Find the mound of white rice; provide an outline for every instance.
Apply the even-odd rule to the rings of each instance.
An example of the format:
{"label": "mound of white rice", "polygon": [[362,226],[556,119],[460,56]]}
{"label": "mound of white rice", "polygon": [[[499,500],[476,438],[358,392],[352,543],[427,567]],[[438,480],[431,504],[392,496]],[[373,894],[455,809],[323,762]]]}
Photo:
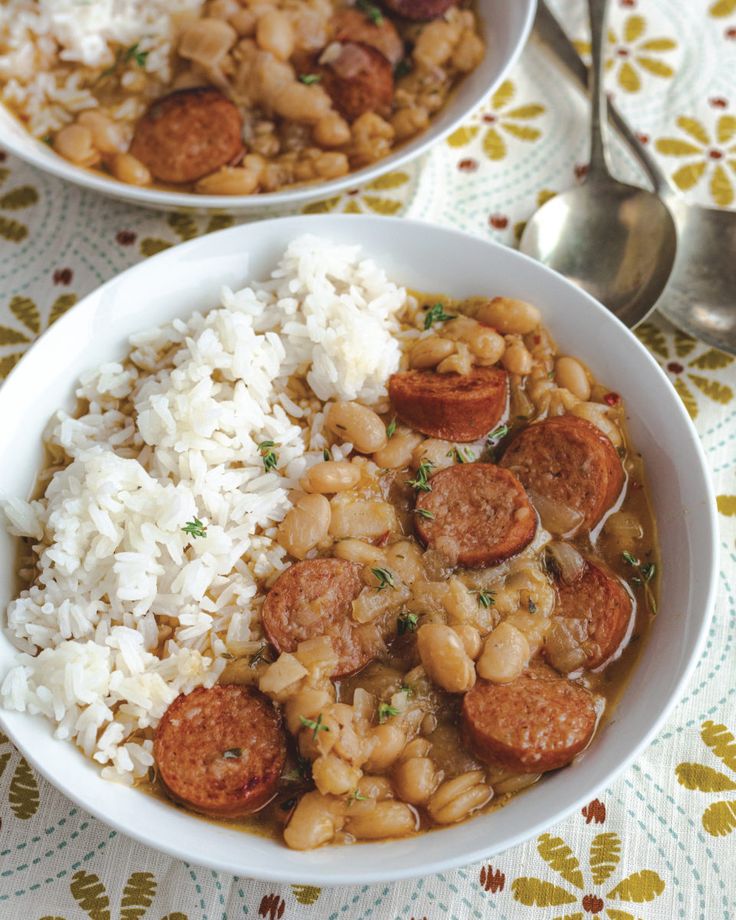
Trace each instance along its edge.
{"label": "mound of white rice", "polygon": [[[88,88],[106,70],[118,64],[131,70],[130,79],[134,79],[136,66],[165,83],[170,79],[170,62],[173,43],[182,19],[200,15],[205,0],[49,0],[3,0],[0,4],[0,82],[7,82],[3,91],[5,100],[23,113],[33,134],[41,136],[66,124],[81,110],[98,107],[98,101]],[[123,119],[135,117],[146,101],[130,97],[116,114]]]}
{"label": "mound of white rice", "polygon": [[[71,739],[103,765],[105,777],[132,780],[151,765],[151,740],[128,739],[155,724],[178,693],[216,682],[229,657],[256,650],[262,639],[257,588],[284,568],[284,552],[274,539],[276,526],[290,506],[288,494],[309,466],[322,460],[324,401],[339,397],[379,405],[386,397],[385,382],[400,364],[396,314],[407,297],[372,261],[361,259],[358,249],[304,236],[290,245],[270,280],[223,294],[223,307],[134,336],[130,356],[123,364],[106,364],[83,378],[76,394],[86,409],[78,418],[60,410],[48,426],[47,441],[53,455],[66,457],[66,466],[54,472],[42,498],[28,502],[9,496],[1,505],[11,533],[32,539],[38,568],[34,583],[7,607],[7,633],[23,652],[0,686],[0,701],[6,708],[44,714],[57,723],[57,736]],[[266,473],[258,444],[273,440],[279,467]],[[206,526],[206,536],[195,538],[181,529],[196,517]],[[311,389],[293,390],[293,378],[305,378]],[[332,451],[336,460],[350,452],[350,445]],[[155,655],[164,629],[164,655]]]}

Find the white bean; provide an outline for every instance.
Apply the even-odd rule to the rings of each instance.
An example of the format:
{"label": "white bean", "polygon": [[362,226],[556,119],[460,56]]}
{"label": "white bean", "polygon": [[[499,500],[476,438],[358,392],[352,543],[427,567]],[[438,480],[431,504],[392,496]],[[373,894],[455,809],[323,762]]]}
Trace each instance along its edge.
{"label": "white bean", "polygon": [[591,393],[591,383],[584,367],[576,358],[564,356],[557,359],[555,366],[555,379],[559,386],[566,389],[579,399],[585,401],[589,400]]}
{"label": "white bean", "polygon": [[420,627],[417,633],[417,646],[421,661],[428,675],[436,684],[449,692],[462,693],[471,689],[475,682],[475,666],[467,654],[460,638],[452,628],[440,623],[428,623]]}
{"label": "white bean", "polygon": [[512,681],[522,673],[528,662],[531,654],[529,643],[525,635],[517,627],[503,621],[489,634],[484,643],[482,652],[476,664],[478,675],[482,678],[497,683],[506,683]]}
{"label": "white bean", "polygon": [[357,451],[361,453],[372,453],[384,447],[387,442],[386,428],[379,416],[372,410],[355,402],[344,402],[340,401],[333,404],[328,411],[325,420],[326,427],[344,441],[352,443]]}
{"label": "white bean", "polygon": [[539,324],[541,320],[541,313],[535,306],[520,300],[504,297],[496,297],[481,306],[476,313],[477,319],[494,327],[499,332],[503,334],[512,334],[525,335],[533,331]]}
{"label": "white bean", "polygon": [[490,786],[485,783],[485,777],[481,770],[468,772],[443,783],[432,796],[428,805],[429,814],[436,823],[443,824],[455,823],[461,820],[490,801],[493,795],[493,791]]}
{"label": "white bean", "polygon": [[302,485],[306,491],[320,493],[332,494],[353,488],[359,482],[361,474],[359,467],[347,461],[332,461],[328,460],[319,463],[309,469],[302,480]]}

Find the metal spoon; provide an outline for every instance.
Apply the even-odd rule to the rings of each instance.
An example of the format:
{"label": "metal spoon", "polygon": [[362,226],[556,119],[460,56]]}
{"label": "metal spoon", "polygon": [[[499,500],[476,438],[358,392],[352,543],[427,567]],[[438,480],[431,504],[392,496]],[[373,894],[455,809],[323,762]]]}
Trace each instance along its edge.
{"label": "metal spoon", "polygon": [[[674,192],[662,170],[638,139],[613,104],[609,102],[608,110],[611,123],[648,176],[655,190],[665,202],[674,217],[678,232],[677,255],[665,296],[657,303],[657,307],[674,325],[713,346],[736,355],[736,212],[720,210],[686,202]],[[588,86],[588,72],[569,39],[544,2],[539,0],[534,36],[584,89]]]}
{"label": "metal spoon", "polygon": [[656,194],[618,181],[611,176],[607,162],[601,113],[607,113],[607,101],[603,85],[603,56],[608,0],[588,0],[592,37],[591,102],[591,148],[589,169],[583,185],[557,195],[536,212],[528,223],[521,240],[521,250],[558,271],[592,294],[628,326],[634,326],[650,312],[665,288],[674,263],[677,246],[677,235],[674,222],[668,208]]}

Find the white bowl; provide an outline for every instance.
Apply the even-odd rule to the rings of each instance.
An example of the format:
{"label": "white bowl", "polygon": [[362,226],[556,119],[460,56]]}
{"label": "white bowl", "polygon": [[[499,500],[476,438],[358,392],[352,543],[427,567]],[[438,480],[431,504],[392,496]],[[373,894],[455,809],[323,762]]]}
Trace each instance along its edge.
{"label": "white bowl", "polygon": [[[240,226],[182,244],[130,269],[83,300],[45,333],[15,368],[0,391],[0,465],[5,495],[28,496],[42,460],[41,436],[48,418],[63,404],[71,408],[74,383],[82,372],[124,356],[128,334],[217,303],[221,284],[240,285],[248,278],[264,278],[290,240],[304,231],[363,246],[398,281],[416,289],[445,292],[458,297],[481,294],[505,295],[535,302],[562,349],[587,361],[600,379],[620,393],[626,402],[632,438],[645,458],[661,541],[663,582],[659,614],[613,720],[607,723],[589,751],[572,766],[551,775],[502,809],[451,828],[405,840],[361,846],[359,855],[333,846],[302,854],[283,845],[197,818],[165,802],[100,779],[97,769],[69,744],[54,739],[48,721],[18,713],[0,712],[0,724],[44,776],[75,802],[121,832],[192,863],[263,879],[324,885],[385,881],[426,874],[484,858],[538,833],[591,799],[649,743],[678,699],[702,649],[714,601],[717,561],[715,505],[703,451],[681,402],[659,367],[635,337],[597,302],[552,271],[512,250],[456,232],[417,222],[361,216],[292,217]],[[6,534],[0,535],[1,606],[9,600],[15,578],[15,545]],[[15,652],[7,639],[0,635],[0,676],[11,666]]]}
{"label": "white bowl", "polygon": [[46,144],[33,138],[8,110],[0,104],[0,145],[27,162],[58,177],[127,202],[163,210],[173,210],[265,212],[279,208],[286,210],[313,200],[330,197],[391,171],[422,154],[433,144],[453,131],[498,85],[508,73],[523,49],[532,26],[536,9],[536,0],[478,0],[481,30],[488,51],[479,67],[464,79],[443,110],[432,121],[428,130],[372,165],[337,179],[271,193],[243,196],[218,196],[140,188],[122,183],[100,173],[78,167],[54,153]]}

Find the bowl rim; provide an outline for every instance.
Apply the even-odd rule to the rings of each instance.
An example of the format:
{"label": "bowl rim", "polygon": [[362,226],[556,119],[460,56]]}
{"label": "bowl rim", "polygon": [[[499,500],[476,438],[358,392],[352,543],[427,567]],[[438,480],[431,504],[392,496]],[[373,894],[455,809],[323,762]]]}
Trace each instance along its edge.
{"label": "bowl rim", "polygon": [[[516,63],[527,44],[535,18],[538,0],[513,0],[514,4],[525,5],[522,21],[511,52],[494,79],[478,88],[442,130],[433,129],[432,124],[417,138],[416,147],[412,141],[375,163],[332,180],[307,184],[269,193],[231,196],[201,195],[190,192],[173,192],[130,185],[70,163],[57,154],[50,157],[42,141],[32,137],[9,108],[0,102],[0,107],[14,119],[33,142],[27,146],[13,137],[0,134],[0,143],[11,153],[36,168],[89,190],[137,205],[151,208],[225,212],[235,211],[248,212],[282,206],[289,207],[320,199],[333,197],[355,186],[369,182],[426,154],[431,146],[446,139],[498,87]],[[447,110],[451,110],[454,101],[450,98]]]}
{"label": "bowl rim", "polygon": [[[637,744],[596,782],[589,786],[550,818],[542,818],[507,836],[501,845],[481,846],[431,859],[427,871],[417,865],[401,868],[362,870],[355,881],[347,883],[342,870],[306,864],[302,875],[281,868],[276,861],[272,867],[259,868],[255,879],[277,883],[299,883],[307,873],[318,884],[326,887],[399,881],[431,875],[468,865],[523,843],[568,817],[613,783],[652,742],[680,700],[703,653],[713,615],[718,584],[719,536],[714,488],[704,449],[691,418],[678,398],[671,402],[690,434],[690,445],[704,492],[702,513],[707,516],[707,556],[710,562],[706,583],[701,575],[703,614],[698,631],[681,674],[669,697]],[[618,325],[641,360],[645,361],[667,387],[672,388],[665,373],[637,337],[595,299],[552,270],[521,253],[490,239],[483,239],[460,230],[420,220],[382,216],[337,214],[315,217],[304,215],[280,217],[258,222],[259,228],[280,224],[288,228],[283,239],[288,240],[302,232],[309,232],[322,221],[349,226],[359,224],[402,225],[408,233],[430,229],[461,241],[470,239],[493,250],[500,251],[520,268],[528,265],[565,283],[595,311]],[[109,827],[147,846],[181,860],[208,868],[248,877],[248,871],[242,860],[211,857],[204,850],[193,861],[191,847],[184,843],[158,843],[138,830],[133,817],[128,823],[108,816],[69,782],[53,775],[44,762],[17,742],[10,720],[14,717],[30,718],[27,713],[9,713],[0,707],[0,726],[36,770],[69,799]],[[0,405],[23,375],[27,357],[52,332],[72,323],[74,315],[86,309],[127,276],[154,262],[162,266],[194,250],[205,241],[248,232],[249,224],[241,224],[179,244],[125,270],[91,292],[61,317],[34,342],[8,376],[0,392]],[[390,846],[392,841],[370,843],[371,847]],[[330,865],[339,866],[344,862],[338,855]],[[636,662],[634,673],[643,663]]]}

